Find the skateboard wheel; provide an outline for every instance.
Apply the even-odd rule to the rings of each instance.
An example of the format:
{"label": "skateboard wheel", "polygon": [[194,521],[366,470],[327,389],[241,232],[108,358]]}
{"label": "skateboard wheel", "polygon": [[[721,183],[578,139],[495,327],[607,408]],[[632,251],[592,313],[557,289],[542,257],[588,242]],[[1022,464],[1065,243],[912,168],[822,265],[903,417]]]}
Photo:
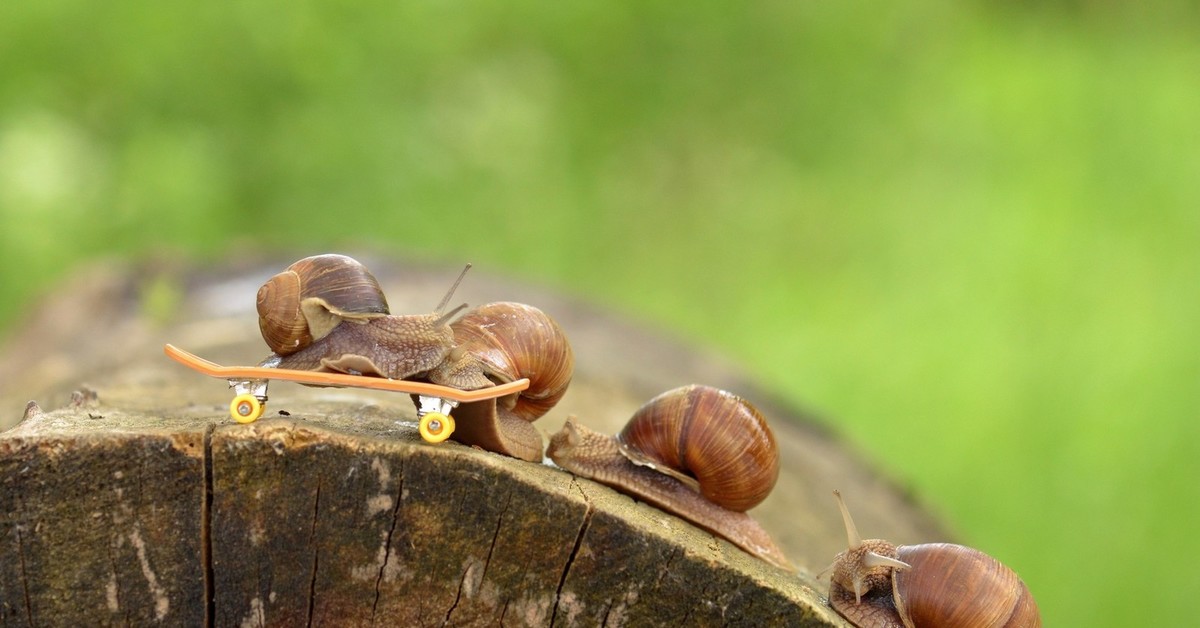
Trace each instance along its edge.
{"label": "skateboard wheel", "polygon": [[455,428],[455,424],[454,420],[451,416],[436,412],[429,412],[421,417],[419,424],[419,432],[424,440],[431,443],[439,443],[449,438]]}
{"label": "skateboard wheel", "polygon": [[242,394],[236,396],[230,404],[230,413],[232,418],[239,423],[251,423],[260,418],[264,410],[264,406],[254,394]]}

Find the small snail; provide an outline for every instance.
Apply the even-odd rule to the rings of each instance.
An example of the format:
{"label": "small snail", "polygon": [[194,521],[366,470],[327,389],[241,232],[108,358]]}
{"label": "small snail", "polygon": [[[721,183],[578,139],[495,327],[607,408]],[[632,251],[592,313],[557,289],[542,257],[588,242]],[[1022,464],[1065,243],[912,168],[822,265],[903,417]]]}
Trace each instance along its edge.
{"label": "small snail", "polygon": [[542,437],[530,423],[541,416],[561,398],[570,382],[574,355],[563,331],[554,320],[535,307],[517,303],[501,302],[478,306],[455,320],[466,305],[442,313],[462,278],[462,274],[433,313],[424,315],[391,315],[376,280],[360,263],[341,255],[321,255],[301,260],[267,282],[259,291],[258,306],[263,337],[277,355],[265,361],[278,368],[324,370],[397,379],[421,379],[464,390],[474,390],[527,377],[531,386],[514,397],[498,399],[493,412],[490,404],[460,407],[454,440],[527,460],[542,460]]}
{"label": "small snail", "polygon": [[790,563],[763,528],[744,512],[762,501],[774,485],[780,471],[774,437],[762,415],[749,402],[731,393],[707,386],[691,385],[664,392],[641,407],[615,438],[587,429],[570,418],[561,431],[551,436],[547,454],[559,467],[581,476],[591,478],[679,516],[730,541],[754,555],[789,570]]}
{"label": "small snail", "polygon": [[274,367],[303,370],[323,370],[405,379],[430,371],[448,358],[455,344],[450,322],[466,305],[441,313],[459,283],[454,284],[433,313],[422,315],[391,315],[377,281],[360,263],[346,256],[326,254],[302,259],[269,280],[258,292],[259,322],[264,340],[279,357]]}
{"label": "small snail", "polygon": [[849,548],[837,556],[831,568],[830,602],[834,609],[853,624],[861,628],[1039,628],[1041,619],[1033,596],[1017,574],[994,558],[972,548],[951,544],[937,543],[898,547],[886,541],[877,539],[862,540],[839,493],[834,491],[846,529]]}

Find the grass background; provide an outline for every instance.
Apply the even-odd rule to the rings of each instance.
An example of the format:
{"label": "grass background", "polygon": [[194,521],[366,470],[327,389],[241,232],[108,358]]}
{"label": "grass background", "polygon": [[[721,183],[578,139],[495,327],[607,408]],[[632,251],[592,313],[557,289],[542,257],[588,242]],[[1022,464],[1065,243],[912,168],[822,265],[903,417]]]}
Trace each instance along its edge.
{"label": "grass background", "polygon": [[1049,2],[618,2],[237,2],[174,8],[152,1],[19,0],[0,3],[0,324],[12,325],[24,305],[73,268],[101,256],[169,255],[204,262],[252,249],[316,252],[361,247],[482,266],[548,283],[724,350],[789,399],[813,408],[942,513],[967,540],[1015,566],[1033,588],[1049,626],[1173,625],[1193,615],[1198,579],[1186,561],[1200,552],[1200,422],[1200,13],[1188,2]]}

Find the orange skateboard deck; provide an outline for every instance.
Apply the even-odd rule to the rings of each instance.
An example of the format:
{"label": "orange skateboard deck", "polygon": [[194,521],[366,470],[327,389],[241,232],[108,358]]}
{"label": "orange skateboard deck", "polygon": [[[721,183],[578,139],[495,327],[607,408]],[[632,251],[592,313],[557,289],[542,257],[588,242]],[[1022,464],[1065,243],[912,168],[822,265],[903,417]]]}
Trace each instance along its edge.
{"label": "orange skateboard deck", "polygon": [[243,367],[222,366],[167,343],[163,350],[168,357],[204,375],[228,380],[237,393],[230,407],[231,417],[241,423],[251,423],[262,415],[267,399],[266,391],[268,380],[289,381],[308,385],[373,389],[406,393],[417,396],[420,400],[418,411],[421,436],[431,442],[439,442],[449,437],[455,426],[449,411],[459,404],[489,401],[528,389],[529,379],[522,379],[488,388],[466,391],[431,383],[338,373],[274,368],[265,366]]}

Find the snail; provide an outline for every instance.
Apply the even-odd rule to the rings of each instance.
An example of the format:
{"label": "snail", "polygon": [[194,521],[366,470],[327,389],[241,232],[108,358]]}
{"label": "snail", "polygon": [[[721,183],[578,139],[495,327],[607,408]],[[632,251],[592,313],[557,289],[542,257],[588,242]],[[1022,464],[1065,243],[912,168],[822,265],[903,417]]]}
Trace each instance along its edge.
{"label": "snail", "polygon": [[263,337],[275,353],[262,364],[280,368],[332,371],[397,379],[422,379],[463,390],[473,390],[528,377],[530,388],[492,404],[463,405],[456,413],[455,440],[531,461],[542,460],[542,437],[530,423],[541,416],[561,398],[569,384],[573,367],[573,353],[560,325],[536,307],[510,302],[490,303],[462,313],[466,304],[442,313],[462,278],[461,274],[431,315],[391,315],[377,281],[361,264],[343,255],[319,255],[298,261],[259,289],[258,306]]}
{"label": "snail", "polygon": [[561,431],[551,436],[546,455],[558,466],[577,475],[594,479],[685,519],[728,540],[748,552],[787,570],[792,566],[763,528],[745,512],[762,501],[774,485],[780,473],[775,439],[763,416],[751,403],[731,393],[707,386],[691,385],[664,392],[638,409],[621,432],[614,437],[594,432],[569,418]]}
{"label": "snail", "polygon": [[303,370],[325,370],[355,374],[375,375],[395,379],[408,379],[434,369],[449,357],[454,346],[454,337],[449,322],[467,306],[461,305],[446,313],[442,312],[462,278],[455,282],[433,313],[422,315],[392,315],[377,281],[363,265],[346,256],[326,254],[300,260],[269,280],[259,289],[257,303],[261,335],[279,359],[267,359],[274,367]]}
{"label": "snail", "polygon": [[834,491],[845,524],[849,548],[837,556],[827,572],[832,569],[829,599],[834,609],[853,624],[861,628],[985,628],[1036,628],[1041,626],[1039,611],[1029,590],[1016,573],[991,556],[972,548],[944,543],[897,546],[880,539],[861,539],[839,492]]}

